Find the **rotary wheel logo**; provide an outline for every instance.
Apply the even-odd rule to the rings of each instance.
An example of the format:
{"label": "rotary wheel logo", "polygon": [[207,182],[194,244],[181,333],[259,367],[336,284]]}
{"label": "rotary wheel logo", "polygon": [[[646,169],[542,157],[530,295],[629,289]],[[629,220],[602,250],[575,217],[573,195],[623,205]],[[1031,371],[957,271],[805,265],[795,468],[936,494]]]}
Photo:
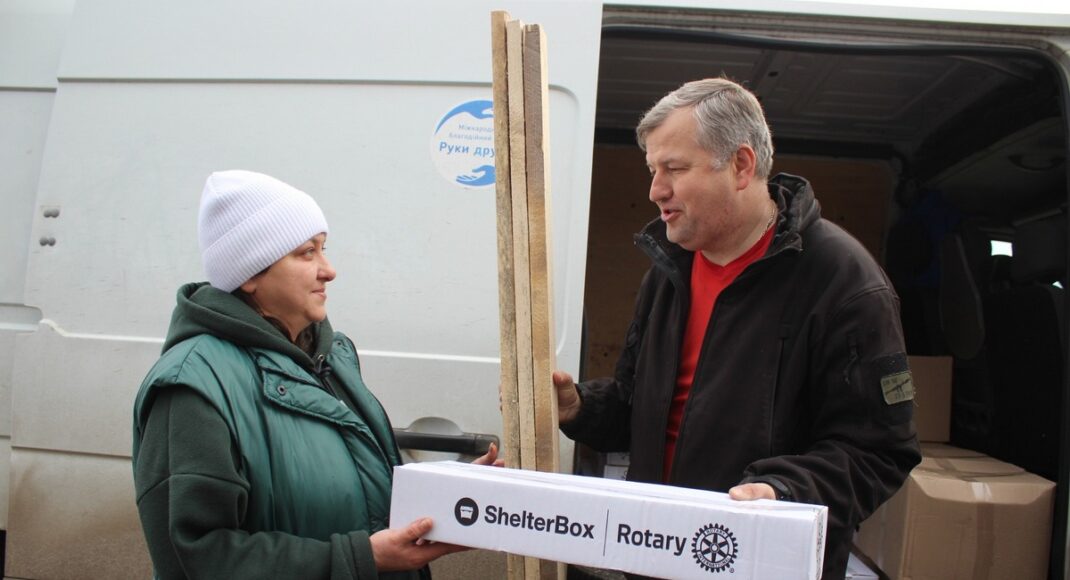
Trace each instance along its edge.
{"label": "rotary wheel logo", "polygon": [[697,564],[709,572],[734,571],[731,567],[738,555],[738,544],[734,534],[725,527],[719,524],[708,524],[700,529],[692,539],[692,554]]}

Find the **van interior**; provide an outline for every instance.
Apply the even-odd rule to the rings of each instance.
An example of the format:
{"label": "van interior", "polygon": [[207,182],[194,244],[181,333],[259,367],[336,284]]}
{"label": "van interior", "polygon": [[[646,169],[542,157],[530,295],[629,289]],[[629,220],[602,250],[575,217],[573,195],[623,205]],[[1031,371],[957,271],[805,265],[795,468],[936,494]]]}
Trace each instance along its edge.
{"label": "van interior", "polygon": [[[649,177],[633,131],[643,112],[665,94],[688,80],[722,75],[744,84],[759,96],[772,128],[776,151],[774,172],[794,173],[811,180],[825,216],[857,237],[885,269],[899,294],[908,355],[952,357],[951,444],[990,455],[1059,483],[1052,546],[1065,544],[1067,479],[1065,421],[1067,229],[1067,80],[1042,52],[909,37],[909,31],[876,44],[851,22],[821,30],[813,23],[795,22],[775,31],[751,29],[745,19],[730,21],[709,13],[654,16],[637,11],[606,9],[601,50],[586,285],[583,378],[611,375],[630,318],[638,284],[650,262],[632,243],[632,235],[658,214],[647,198]],[[591,452],[579,449],[577,471],[591,470]],[[1051,570],[1063,570],[1062,548],[1055,548]]]}

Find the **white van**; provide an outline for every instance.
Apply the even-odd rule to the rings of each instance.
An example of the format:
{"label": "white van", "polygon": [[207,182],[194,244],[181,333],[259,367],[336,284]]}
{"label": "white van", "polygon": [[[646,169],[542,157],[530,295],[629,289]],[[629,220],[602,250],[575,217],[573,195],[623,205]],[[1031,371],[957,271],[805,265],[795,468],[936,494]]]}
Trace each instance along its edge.
{"label": "white van", "polygon": [[[726,74],[760,95],[774,131],[778,169],[812,180],[826,215],[856,235],[887,268],[900,291],[910,354],[953,356],[956,379],[951,441],[1018,463],[1059,482],[1050,576],[1066,578],[1068,472],[1065,295],[1066,238],[1070,16],[896,8],[797,1],[766,1],[345,2],[0,0],[0,410],[0,528],[6,530],[4,575],[13,578],[147,578],[151,569],[135,510],[130,462],[131,405],[141,379],[158,355],[179,284],[201,278],[195,215],[204,178],[214,169],[245,168],[270,173],[314,195],[331,223],[330,255],[338,271],[329,308],[333,325],[351,335],[360,350],[366,380],[384,404],[414,461],[439,456],[428,449],[469,455],[499,434],[497,274],[493,158],[485,149],[491,96],[490,12],[498,8],[547,30],[558,366],[583,377],[611,373],[646,259],[631,246],[631,235],[655,214],[645,195],[649,178],[631,133],[638,118],[659,96],[690,79]],[[468,553],[436,562],[441,577],[500,577],[500,557]],[[592,472],[600,459],[584,450],[573,469]],[[1012,247],[1014,258],[993,257],[992,247]]]}

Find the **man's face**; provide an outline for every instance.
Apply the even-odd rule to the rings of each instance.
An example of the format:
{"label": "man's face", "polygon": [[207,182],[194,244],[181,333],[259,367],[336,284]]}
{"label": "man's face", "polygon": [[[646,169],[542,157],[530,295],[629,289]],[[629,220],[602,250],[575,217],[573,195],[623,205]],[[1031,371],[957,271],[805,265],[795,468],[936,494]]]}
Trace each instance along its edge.
{"label": "man's face", "polygon": [[664,123],[649,133],[646,139],[646,160],[652,176],[649,197],[661,210],[661,219],[665,222],[669,240],[691,251],[720,252],[734,232],[742,227],[740,213],[743,208],[743,197],[736,183],[732,156],[718,170],[714,155],[700,147],[697,138],[697,125],[691,108],[677,109],[667,117]]}

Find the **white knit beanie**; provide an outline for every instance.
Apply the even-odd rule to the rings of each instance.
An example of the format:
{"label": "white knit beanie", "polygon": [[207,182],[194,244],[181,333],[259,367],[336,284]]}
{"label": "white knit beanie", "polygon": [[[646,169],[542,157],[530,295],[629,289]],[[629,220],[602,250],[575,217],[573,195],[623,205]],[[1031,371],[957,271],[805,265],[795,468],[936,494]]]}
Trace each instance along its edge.
{"label": "white knit beanie", "polygon": [[316,235],[328,232],[327,222],[320,208],[309,195],[268,175],[242,170],[230,170],[212,173],[206,181],[200,204],[198,229],[200,246],[205,273],[211,285],[229,293]]}

